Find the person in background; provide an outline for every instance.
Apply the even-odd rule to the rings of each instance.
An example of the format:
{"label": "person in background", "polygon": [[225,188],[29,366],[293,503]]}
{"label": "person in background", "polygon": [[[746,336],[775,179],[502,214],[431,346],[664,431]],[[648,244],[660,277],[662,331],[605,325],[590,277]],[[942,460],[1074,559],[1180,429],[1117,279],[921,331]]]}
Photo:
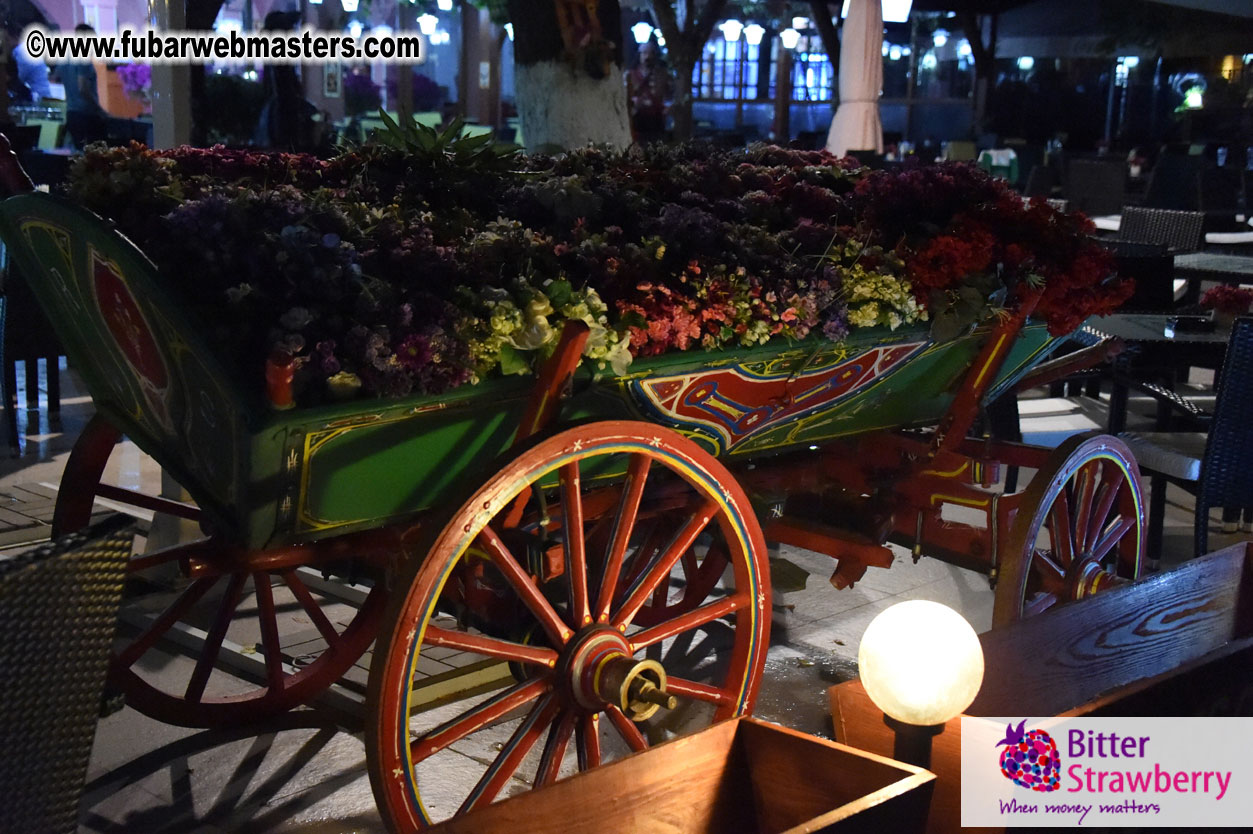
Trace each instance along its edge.
{"label": "person in background", "polygon": [[[264,66],[263,83],[267,96],[254,137],[254,144],[262,147],[291,152],[321,152],[327,150],[326,117],[305,97],[303,84],[295,66],[288,63]],[[299,23],[301,14],[295,11],[271,11],[266,17],[263,26],[265,30],[291,30]]]}
{"label": "person in background", "polygon": [[49,77],[49,68],[43,60],[32,57],[26,49],[25,42],[20,36],[21,32],[11,32],[11,40],[16,41],[17,45],[13,51],[13,56],[16,63],[18,79],[26,88],[29,92],[28,100],[37,102],[42,99],[51,97],[52,92]]}
{"label": "person in background", "polygon": [[[96,72],[92,62],[60,64],[56,70],[65,87],[66,107],[66,129],[75,145],[80,148],[92,142],[103,141],[107,138],[107,115],[99,104]],[[74,31],[79,34],[94,34],[95,30],[89,24],[78,24]]]}
{"label": "person in background", "polygon": [[640,47],[638,64],[627,73],[628,97],[633,138],[637,143],[644,144],[665,140],[666,101],[671,97],[672,85],[669,72],[660,58],[660,50],[655,41],[651,39]]}

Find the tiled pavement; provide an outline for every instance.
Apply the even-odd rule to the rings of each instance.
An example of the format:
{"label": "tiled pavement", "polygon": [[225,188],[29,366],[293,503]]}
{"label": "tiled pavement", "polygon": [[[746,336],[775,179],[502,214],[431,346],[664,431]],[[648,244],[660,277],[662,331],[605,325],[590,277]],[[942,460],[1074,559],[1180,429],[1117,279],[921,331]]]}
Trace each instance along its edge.
{"label": "tiled pavement", "polygon": [[[364,746],[357,722],[340,712],[314,706],[261,725],[232,731],[196,731],[160,724],[127,708],[100,721],[81,809],[81,832],[371,832],[383,830],[366,775]],[[980,631],[990,626],[992,599],[986,577],[927,558],[916,563],[901,549],[891,570],[871,569],[854,588],[837,592],[828,585],[830,558],[785,547],[775,555],[772,640],[757,715],[810,733],[831,735],[825,693],[830,684],[854,676],[858,640],[873,616],[900,599],[941,600],[962,612]],[[18,541],[32,541],[47,535],[55,489],[70,444],[90,414],[90,404],[67,373],[61,417],[49,421],[46,409],[18,412],[25,439],[21,455],[0,461],[0,552]],[[1089,401],[1072,404],[1051,401],[1026,406],[1024,426],[1034,439],[1055,442],[1066,434],[1102,423],[1101,408]],[[1185,553],[1190,543],[1191,512],[1182,493],[1173,492],[1165,544],[1168,552]],[[132,448],[119,447],[122,480],[150,482],[157,476]],[[321,640],[311,628],[288,639],[284,650],[293,655],[319,650]],[[368,653],[347,676],[343,690],[359,701],[370,657]],[[439,675],[463,662],[452,653],[431,659],[426,671]],[[171,671],[191,662],[176,653],[168,659]],[[1230,537],[1214,536],[1214,548],[1230,542]]]}

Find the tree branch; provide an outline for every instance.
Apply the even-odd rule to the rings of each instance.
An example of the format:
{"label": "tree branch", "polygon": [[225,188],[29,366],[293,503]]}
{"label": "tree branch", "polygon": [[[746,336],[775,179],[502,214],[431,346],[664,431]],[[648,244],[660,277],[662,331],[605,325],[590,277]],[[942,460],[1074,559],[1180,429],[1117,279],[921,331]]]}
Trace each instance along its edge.
{"label": "tree branch", "polygon": [[834,71],[838,76],[840,55],[839,24],[833,22],[829,3],[825,0],[809,0],[812,18],[818,29],[823,46]]}

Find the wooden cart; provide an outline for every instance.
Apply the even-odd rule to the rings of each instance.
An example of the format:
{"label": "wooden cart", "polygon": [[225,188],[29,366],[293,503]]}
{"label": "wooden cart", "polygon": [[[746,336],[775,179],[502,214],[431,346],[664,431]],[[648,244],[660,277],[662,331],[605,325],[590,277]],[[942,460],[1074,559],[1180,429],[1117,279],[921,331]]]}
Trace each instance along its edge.
{"label": "wooden cart", "polygon": [[[56,535],[84,526],[96,497],[197,522],[203,537],[132,559],[136,580],[162,570],[180,577],[177,597],[127,640],[113,660],[112,678],[136,708],[164,721],[197,727],[242,723],[302,704],[338,679],[377,638],[370,669],[367,743],[372,781],[383,817],[405,831],[701,726],[751,711],[763,671],[770,616],[767,539],[819,550],[838,559],[833,585],[850,585],[870,566],[889,566],[888,540],[987,570],[997,582],[996,620],[1009,621],[1139,573],[1144,522],[1138,471],[1129,453],[1115,437],[1076,438],[1052,450],[967,436],[983,402],[1097,357],[1042,364],[1057,342],[1027,318],[1035,298],[1020,298],[1014,317],[939,345],[922,329],[859,332],[842,344],[818,340],[721,353],[679,353],[636,362],[628,376],[596,379],[578,364],[587,330],[567,325],[558,350],[536,379],[493,379],[443,395],[277,411],[222,369],[143,254],[94,214],[44,194],[22,194],[0,203],[0,233],[37,293],[98,409],[67,461],[54,521]],[[126,435],[184,486],[194,504],[142,494],[102,481],[119,436]],[[255,629],[265,674],[248,685],[216,668],[222,645],[247,621]],[[350,616],[330,615],[306,578],[310,570],[354,577],[371,588]],[[325,650],[297,659],[284,653],[280,609],[293,606],[324,640]],[[163,638],[183,626],[203,631],[203,648],[180,676],[159,648]],[[480,765],[468,795],[450,796],[445,784],[446,756]],[[1000,464],[1037,469],[1026,491],[1002,495],[995,487]],[[957,506],[983,520],[959,524],[944,513]]]}

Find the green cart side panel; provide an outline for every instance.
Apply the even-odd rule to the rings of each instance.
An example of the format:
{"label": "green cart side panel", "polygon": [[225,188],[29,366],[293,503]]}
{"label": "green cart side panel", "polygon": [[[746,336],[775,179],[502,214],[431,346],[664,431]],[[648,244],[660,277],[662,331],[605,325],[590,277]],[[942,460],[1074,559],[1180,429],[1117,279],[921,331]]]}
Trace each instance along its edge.
{"label": "green cart side panel", "polygon": [[[735,354],[677,354],[633,366],[631,375],[596,386],[577,399],[568,416],[580,419],[636,418],[664,424],[686,434],[720,457],[744,458],[849,435],[904,427],[934,425],[947,409],[983,343],[987,329],[939,345],[930,341],[924,328],[895,331],[861,331],[842,344],[813,340],[781,350],[775,345]],[[1006,360],[988,397],[994,398],[1050,353],[1056,344],[1041,324],[1025,326]]]}
{"label": "green cart side panel", "polygon": [[443,395],[391,401],[360,401],[324,408],[292,411],[281,415],[255,439],[253,457],[257,466],[282,461],[269,477],[269,499],[255,502],[249,522],[250,536],[265,539],[277,528],[281,539],[309,540],[372,527],[408,516],[450,498],[454,486],[466,478],[488,478],[495,460],[509,448],[533,381],[530,377],[492,380]]}
{"label": "green cart side panel", "polygon": [[13,197],[0,204],[0,234],[55,329],[76,371],[81,374],[99,410],[189,489],[192,496],[218,525],[230,530],[243,497],[239,487],[246,482],[244,401],[239,391],[164,291],[152,264],[130,243],[94,214],[56,198],[38,193]]}

